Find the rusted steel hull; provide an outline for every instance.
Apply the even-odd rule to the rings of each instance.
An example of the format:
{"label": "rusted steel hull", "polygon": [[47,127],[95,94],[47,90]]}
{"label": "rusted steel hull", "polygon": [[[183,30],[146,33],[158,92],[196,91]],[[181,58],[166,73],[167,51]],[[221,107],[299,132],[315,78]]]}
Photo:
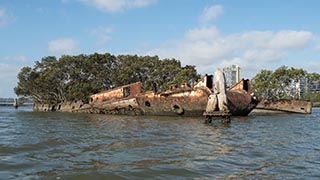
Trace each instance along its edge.
{"label": "rusted steel hull", "polygon": [[232,91],[227,91],[228,103],[229,109],[231,114],[233,115],[242,116],[246,116],[257,106],[258,102],[258,101],[253,98],[247,91],[243,90],[230,90]]}
{"label": "rusted steel hull", "polygon": [[145,115],[168,116],[202,116],[203,113],[207,104],[207,98],[211,91],[206,88],[198,88],[193,90],[185,90],[177,91],[166,94],[142,93],[134,97],[130,98],[126,98],[109,101],[105,101],[100,103],[92,103],[91,108],[85,107],[74,110],[72,111],[74,112],[99,113],[104,114],[111,114],[134,115]]}
{"label": "rusted steel hull", "polygon": [[312,102],[308,101],[296,100],[262,100],[257,106],[256,108],[259,109],[272,110],[290,112],[295,113],[308,114],[312,113]]}
{"label": "rusted steel hull", "polygon": [[[206,88],[198,88],[194,90],[183,91],[170,94],[166,94],[162,95],[150,93],[151,94],[142,94],[132,98],[127,98],[111,102],[106,101],[106,102],[91,105],[91,109],[87,106],[82,106],[84,107],[72,111],[75,112],[98,113],[105,114],[137,115],[144,115],[167,116],[202,116],[206,108],[208,101],[208,97],[210,93],[210,90]],[[238,91],[228,91],[228,102],[231,115],[240,116],[245,116],[249,114],[255,107],[257,103],[248,93],[237,90]]]}
{"label": "rusted steel hull", "polygon": [[[172,89],[159,93],[149,92],[141,93],[141,83],[139,82],[119,87],[96,94],[90,96],[89,104],[85,104],[79,101],[61,103],[59,104],[35,105],[34,110],[43,111],[59,111],[76,112],[89,113],[108,114],[131,115],[145,115],[168,116],[203,116],[207,106],[209,96],[213,93],[212,86],[205,85],[207,82],[211,83],[213,82],[205,78],[204,85],[198,86],[192,88],[188,86],[171,88]],[[246,90],[241,89],[244,83],[238,83],[237,88],[232,88],[227,91],[228,106],[231,115],[241,115],[243,116],[248,115],[257,104],[257,103]]]}
{"label": "rusted steel hull", "polygon": [[205,109],[207,103],[207,99],[210,92],[207,88],[198,88],[197,89],[171,93],[169,94],[164,94],[142,95],[137,98],[139,104],[143,112],[147,115],[170,115],[191,116],[201,116],[201,115]]}

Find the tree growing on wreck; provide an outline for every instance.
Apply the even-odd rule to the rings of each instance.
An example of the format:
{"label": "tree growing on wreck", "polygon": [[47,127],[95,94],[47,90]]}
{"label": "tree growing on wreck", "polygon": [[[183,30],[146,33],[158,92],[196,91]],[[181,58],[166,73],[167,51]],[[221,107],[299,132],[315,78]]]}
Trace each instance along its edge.
{"label": "tree growing on wreck", "polygon": [[56,68],[57,59],[51,56],[43,58],[40,62],[36,61],[33,68],[29,67],[23,67],[18,75],[18,85],[14,89],[15,93],[18,95],[32,98],[34,100],[40,102],[44,101],[49,102],[61,99],[64,97],[58,97],[63,95],[59,79],[59,73]]}
{"label": "tree growing on wreck", "polygon": [[65,55],[58,59],[52,56],[44,57],[40,61],[36,61],[34,67],[23,67],[18,74],[18,83],[14,90],[18,96],[27,97],[32,98],[35,102],[50,103],[57,103],[65,101],[81,100],[87,103],[89,95],[118,86],[140,81],[142,82],[142,89],[145,91],[149,90],[160,91],[165,89],[171,84],[178,84],[195,81],[200,77],[194,66],[188,66],[182,67],[180,61],[173,59],[167,59],[161,60],[156,56],[119,55],[117,57],[108,53],[102,54],[95,53],[90,55],[69,56]]}
{"label": "tree growing on wreck", "polygon": [[112,83],[109,76],[114,70],[116,66],[116,57],[110,54],[98,54],[96,53],[91,55],[63,56],[58,60],[54,57],[51,56],[42,58],[41,61],[36,61],[34,67],[23,67],[18,75],[18,83],[14,90],[17,95],[28,97],[37,102],[48,103],[54,103],[66,101],[79,100],[88,101],[88,95],[92,93],[96,93],[102,90],[112,87]]}
{"label": "tree growing on wreck", "polygon": [[197,72],[194,66],[187,65],[182,68],[180,61],[175,59],[166,59],[160,60],[158,56],[144,56],[140,57],[135,55],[119,55],[118,58],[118,66],[112,76],[112,81],[115,86],[119,86],[139,81],[142,82],[142,87],[143,91],[152,90],[157,92],[165,90],[172,84],[176,84],[189,83],[191,86],[191,82],[197,81],[200,76]]}

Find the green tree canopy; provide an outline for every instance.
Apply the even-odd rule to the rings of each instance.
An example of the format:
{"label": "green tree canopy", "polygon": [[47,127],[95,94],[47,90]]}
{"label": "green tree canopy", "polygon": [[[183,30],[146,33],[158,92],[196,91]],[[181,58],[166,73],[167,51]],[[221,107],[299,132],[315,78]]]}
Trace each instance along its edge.
{"label": "green tree canopy", "polygon": [[18,83],[14,90],[17,95],[31,98],[37,102],[58,102],[78,100],[88,101],[88,96],[95,93],[115,87],[139,81],[142,81],[142,87],[143,91],[152,90],[158,91],[166,89],[171,84],[178,84],[196,81],[199,77],[194,66],[188,66],[182,67],[180,61],[175,59],[167,59],[161,60],[156,56],[119,55],[115,56],[108,53],[102,54],[95,53],[90,55],[85,55],[81,54],[77,56],[63,56],[58,59],[52,56],[42,58],[41,61],[36,61],[34,67],[23,67],[18,74]]}
{"label": "green tree canopy", "polygon": [[320,82],[319,74],[314,73],[308,74],[304,69],[289,68],[285,66],[281,66],[274,71],[266,70],[261,70],[251,81],[252,88],[256,95],[260,99],[296,99],[307,98],[302,94],[315,94],[312,92],[310,90],[311,81],[315,81]]}

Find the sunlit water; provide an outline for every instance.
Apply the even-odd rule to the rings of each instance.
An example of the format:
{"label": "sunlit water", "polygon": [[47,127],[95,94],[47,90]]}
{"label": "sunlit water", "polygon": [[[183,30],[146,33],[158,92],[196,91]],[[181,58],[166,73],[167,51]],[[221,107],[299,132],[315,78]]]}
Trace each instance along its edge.
{"label": "sunlit water", "polygon": [[288,114],[284,113],[276,114],[252,114],[247,117],[233,117],[231,124],[227,126],[216,123],[212,125],[205,125],[203,117],[191,118],[169,117],[127,116],[116,116],[62,113],[43,113],[33,112],[27,107],[22,107],[16,110],[11,107],[0,107],[0,179],[97,179],[320,179],[320,108],[314,108],[312,115]]}

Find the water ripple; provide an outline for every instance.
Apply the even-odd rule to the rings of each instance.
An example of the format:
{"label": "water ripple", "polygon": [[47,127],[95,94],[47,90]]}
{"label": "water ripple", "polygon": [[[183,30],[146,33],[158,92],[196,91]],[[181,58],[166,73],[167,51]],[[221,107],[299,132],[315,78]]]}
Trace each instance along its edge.
{"label": "water ripple", "polygon": [[281,113],[272,115],[260,114],[253,114],[247,117],[233,117],[231,125],[222,125],[218,123],[211,125],[204,124],[202,118],[118,116],[60,113],[37,113],[23,108],[18,110],[10,109],[0,109],[0,177],[6,179],[126,179],[282,179],[320,179],[320,108],[315,108],[312,115],[302,115]]}

